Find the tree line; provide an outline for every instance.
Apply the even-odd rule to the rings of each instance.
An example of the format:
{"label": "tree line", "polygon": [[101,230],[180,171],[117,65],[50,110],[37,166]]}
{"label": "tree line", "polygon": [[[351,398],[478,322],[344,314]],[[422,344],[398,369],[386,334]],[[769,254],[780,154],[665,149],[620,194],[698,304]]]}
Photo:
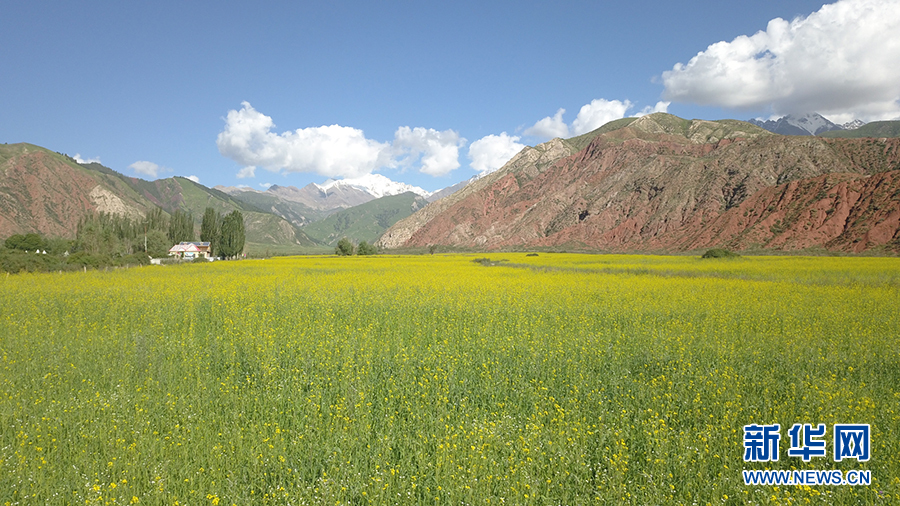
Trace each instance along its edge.
{"label": "tree line", "polygon": [[242,212],[235,210],[224,216],[213,208],[207,207],[201,220],[200,241],[209,242],[212,254],[221,258],[232,258],[240,256],[243,252],[245,241],[245,227]]}
{"label": "tree line", "polygon": [[[46,238],[37,233],[15,234],[6,238],[0,245],[0,270],[8,272],[61,270],[142,264],[148,264],[151,258],[165,258],[172,245],[196,240],[195,225],[191,211],[176,210],[169,216],[160,208],[154,208],[143,217],[137,218],[100,212],[87,214],[80,219],[77,225],[75,239]],[[210,242],[212,255],[222,258],[235,258],[243,253],[245,242],[245,229],[242,213],[236,210],[224,216],[211,208],[206,208],[200,230],[200,240]]]}

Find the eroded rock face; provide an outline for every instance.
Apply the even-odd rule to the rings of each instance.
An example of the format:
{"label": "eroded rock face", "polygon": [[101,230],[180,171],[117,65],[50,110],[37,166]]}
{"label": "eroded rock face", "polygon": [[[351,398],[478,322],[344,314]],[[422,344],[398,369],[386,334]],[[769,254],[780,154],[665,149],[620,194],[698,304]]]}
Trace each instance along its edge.
{"label": "eroded rock face", "polygon": [[[90,196],[90,190],[98,184],[95,180],[83,172],[74,169],[43,150],[26,147],[21,148],[5,161],[0,170],[0,238],[17,233],[37,232],[64,237],[73,237],[79,219],[86,213],[95,210],[94,203]],[[60,194],[71,195],[66,199],[59,199]]]}
{"label": "eroded rock face", "polygon": [[433,203],[385,233],[384,247],[420,247],[434,244],[476,248],[567,246],[614,251],[687,250],[711,247],[793,249],[820,246],[838,250],[859,251],[878,246],[899,249],[897,220],[900,215],[896,170],[900,165],[900,139],[842,140],[772,135],[744,122],[685,121],[665,114],[641,117],[626,127],[597,136],[582,151],[566,154],[565,149],[544,150],[545,157],[538,156],[538,148],[526,149],[502,169],[449,198]]}
{"label": "eroded rock face", "polygon": [[144,214],[139,210],[128,205],[120,198],[100,185],[97,185],[90,191],[89,196],[94,205],[96,211],[99,212],[126,216],[135,220],[143,218]]}

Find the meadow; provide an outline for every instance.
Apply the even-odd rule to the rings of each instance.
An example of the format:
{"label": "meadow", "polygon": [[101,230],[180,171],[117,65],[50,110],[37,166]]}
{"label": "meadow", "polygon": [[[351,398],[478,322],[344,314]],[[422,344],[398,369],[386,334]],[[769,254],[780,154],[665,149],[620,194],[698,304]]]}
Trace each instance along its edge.
{"label": "meadow", "polygon": [[[0,276],[0,504],[537,504],[892,504],[900,497],[900,258],[762,257],[700,261],[698,257],[496,253],[490,266],[474,262],[475,255],[343,257],[299,257],[98,271]],[[798,423],[846,423],[871,424],[870,461],[788,458],[787,428]],[[870,469],[873,483],[867,486],[744,486],[742,469]],[[745,424],[781,424],[781,458],[775,462],[743,462]]]}

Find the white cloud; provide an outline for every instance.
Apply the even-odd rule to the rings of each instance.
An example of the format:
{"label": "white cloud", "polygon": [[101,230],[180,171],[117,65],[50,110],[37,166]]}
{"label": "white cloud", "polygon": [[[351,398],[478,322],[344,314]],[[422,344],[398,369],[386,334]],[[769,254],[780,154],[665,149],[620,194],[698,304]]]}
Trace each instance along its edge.
{"label": "white cloud", "polygon": [[900,113],[900,27],[900,8],[895,0],[842,0],[824,7],[806,17],[799,17],[789,22],[780,18],[771,20],[766,29],[751,36],[740,36],[729,42],[717,42],[695,56],[686,64],[679,63],[661,75],[667,100],[742,109],[769,108],[777,114],[816,112],[835,118],[856,117],[869,120],[894,118]]}
{"label": "white cloud", "polygon": [[563,121],[562,116],[566,109],[560,108],[553,117],[546,117],[538,121],[534,125],[523,132],[526,135],[545,138],[557,138],[555,137],[565,138],[569,137],[569,126]]}
{"label": "white cloud", "polygon": [[628,100],[623,101],[615,100],[596,99],[587,104],[582,106],[577,116],[572,125],[572,131],[573,135],[580,135],[596,129],[611,121],[625,117],[625,113],[635,105]]}
{"label": "white cloud", "polygon": [[255,172],[256,166],[248,166],[241,169],[236,175],[236,177],[241,179],[248,178],[255,178]]}
{"label": "white cloud", "polygon": [[[571,126],[567,125],[562,117],[566,109],[559,109],[553,117],[546,117],[540,120],[523,132],[526,135],[544,138],[567,137],[579,135],[590,132],[613,120],[624,118],[630,109],[634,107],[633,103],[627,99],[623,101],[617,100],[596,99],[581,107],[577,116]],[[633,116],[641,116],[658,112],[666,112],[670,102],[659,101],[653,106],[647,106]]]}
{"label": "white cloud", "polygon": [[392,153],[394,157],[403,157],[395,164],[401,166],[407,166],[420,159],[421,165],[419,171],[434,176],[443,176],[459,167],[459,148],[465,144],[466,140],[453,130],[439,131],[420,127],[412,128],[405,126],[397,129],[392,146]]}
{"label": "white cloud", "polygon": [[76,162],[80,164],[101,163],[100,158],[98,157],[87,159],[83,159],[80,154],[81,153],[76,153],[73,158]]}
{"label": "white cloud", "polygon": [[501,167],[526,146],[519,143],[520,137],[516,136],[509,136],[505,131],[498,135],[488,135],[472,143],[469,149],[468,156],[471,161],[471,167],[483,174],[495,171]]}
{"label": "white cloud", "polygon": [[259,186],[265,189],[268,189],[274,184],[270,183],[259,183]]}
{"label": "white cloud", "polygon": [[199,184],[200,182],[200,178],[195,175],[190,175],[185,178]]}
{"label": "white cloud", "polygon": [[667,113],[667,109],[671,102],[667,101],[659,101],[653,106],[646,106],[638,113],[633,116],[638,117],[646,115],[660,112]]}
{"label": "white cloud", "polygon": [[225,130],[218,135],[217,144],[220,153],[245,166],[238,177],[253,177],[255,167],[261,167],[274,172],[309,172],[331,177],[356,177],[369,173],[389,161],[389,145],[365,138],[362,130],[336,125],[305,128],[279,134],[270,131],[275,126],[271,118],[256,111],[248,102],[243,102],[241,111],[232,110],[227,114]]}
{"label": "white cloud", "polygon": [[155,163],[147,161],[138,161],[128,166],[131,169],[137,174],[147,176],[151,178],[157,178],[160,171],[166,170]]}
{"label": "white cloud", "polygon": [[243,166],[237,177],[242,178],[254,178],[256,166],[274,172],[290,173],[297,172],[315,173],[333,178],[353,178],[363,176],[381,168],[409,167],[417,164],[420,172],[435,176],[444,175],[459,167],[459,148],[465,145],[466,140],[453,130],[438,131],[433,129],[401,127],[396,131],[393,143],[383,143],[366,138],[362,130],[338,125],[304,128],[279,134],[272,131],[275,126],[271,118],[257,111],[247,102],[242,102],[242,109],[228,111],[225,128],[217,137],[217,145],[220,153]]}

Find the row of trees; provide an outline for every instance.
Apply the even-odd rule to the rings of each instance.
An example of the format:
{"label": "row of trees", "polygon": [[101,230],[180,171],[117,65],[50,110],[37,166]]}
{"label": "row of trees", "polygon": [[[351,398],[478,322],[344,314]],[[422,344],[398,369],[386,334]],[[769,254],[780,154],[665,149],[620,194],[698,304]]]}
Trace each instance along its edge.
{"label": "row of trees", "polygon": [[[169,217],[159,208],[155,208],[142,217],[137,219],[117,214],[93,213],[82,216],[77,225],[75,239],[46,238],[36,233],[15,234],[0,242],[0,269],[10,272],[17,272],[21,270],[59,270],[72,263],[74,267],[99,267],[149,262],[149,257],[158,258],[166,257],[172,244],[195,241],[196,237],[193,215],[188,211],[177,210]],[[213,255],[225,258],[237,257],[242,254],[245,243],[245,233],[243,217],[239,210],[224,216],[207,207],[201,227],[201,240],[210,242]]]}
{"label": "row of trees", "polygon": [[358,246],[354,246],[352,242],[348,238],[344,237],[338,243],[335,249],[335,254],[341,256],[346,256],[355,254],[362,255],[372,255],[377,254],[377,248],[365,241],[360,242]]}
{"label": "row of trees", "polygon": [[155,208],[140,219],[133,219],[127,216],[104,213],[93,213],[83,216],[78,223],[73,251],[79,251],[89,255],[107,255],[113,257],[143,253],[152,257],[165,257],[171,245],[171,222],[160,208]]}
{"label": "row of trees", "polygon": [[231,258],[239,256],[243,251],[245,243],[245,228],[242,213],[236,210],[224,216],[210,207],[207,207],[201,220],[200,241],[209,242],[213,255],[224,258]]}

